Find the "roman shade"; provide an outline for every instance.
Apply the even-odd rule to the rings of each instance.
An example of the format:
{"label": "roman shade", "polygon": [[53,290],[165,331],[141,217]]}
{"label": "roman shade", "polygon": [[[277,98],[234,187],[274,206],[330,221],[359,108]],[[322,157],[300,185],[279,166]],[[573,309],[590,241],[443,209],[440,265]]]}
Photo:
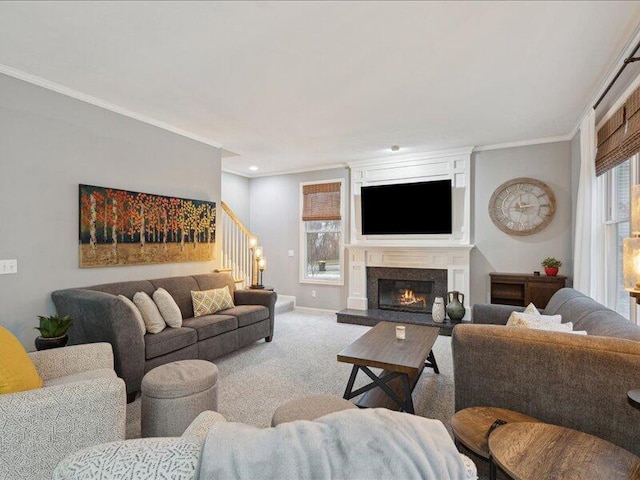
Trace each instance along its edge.
{"label": "roman shade", "polygon": [[601,127],[597,133],[597,152],[595,161],[596,177],[600,175],[622,163],[632,156],[640,151],[640,86],[629,96],[625,102]]}
{"label": "roman shade", "polygon": [[332,182],[330,183],[323,183],[303,185],[303,206],[302,221],[322,221],[341,220],[340,196],[341,182]]}

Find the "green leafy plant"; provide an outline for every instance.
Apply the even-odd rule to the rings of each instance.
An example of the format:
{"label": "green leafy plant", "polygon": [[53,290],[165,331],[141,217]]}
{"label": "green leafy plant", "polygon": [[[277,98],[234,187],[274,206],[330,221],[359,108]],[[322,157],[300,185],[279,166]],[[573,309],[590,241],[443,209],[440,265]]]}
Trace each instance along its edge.
{"label": "green leafy plant", "polygon": [[562,266],[562,262],[559,260],[553,257],[548,257],[542,261],[541,265],[545,267],[557,267],[555,268]]}
{"label": "green leafy plant", "polygon": [[65,335],[73,323],[72,319],[68,316],[60,317],[56,315],[47,317],[45,316],[38,316],[40,322],[38,327],[33,327],[39,331],[42,338],[53,338]]}

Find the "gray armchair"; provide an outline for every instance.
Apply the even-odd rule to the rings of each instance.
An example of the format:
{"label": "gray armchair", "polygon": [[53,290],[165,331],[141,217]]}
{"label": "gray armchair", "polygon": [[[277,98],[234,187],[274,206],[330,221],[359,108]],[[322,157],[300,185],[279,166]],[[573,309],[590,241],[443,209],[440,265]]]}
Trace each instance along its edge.
{"label": "gray armchair", "polygon": [[106,342],[31,352],[29,355],[44,383],[43,388],[16,393],[0,395],[0,479],[14,480],[50,478],[58,462],[64,457],[81,449],[101,443],[125,439],[126,398],[124,381],[115,375],[111,345]]}

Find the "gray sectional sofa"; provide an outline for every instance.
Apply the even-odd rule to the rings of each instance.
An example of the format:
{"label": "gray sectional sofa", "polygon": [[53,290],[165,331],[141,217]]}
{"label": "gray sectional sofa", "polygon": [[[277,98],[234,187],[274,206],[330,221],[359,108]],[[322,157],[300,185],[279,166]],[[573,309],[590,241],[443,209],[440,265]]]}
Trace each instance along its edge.
{"label": "gray sectional sofa", "polygon": [[[125,381],[129,400],[133,399],[140,388],[143,375],[154,367],[176,360],[191,359],[212,360],[263,338],[268,342],[273,339],[276,292],[264,290],[236,290],[234,281],[230,273],[214,273],[136,281],[129,281],[53,291],[51,295],[58,314],[71,316],[75,321],[69,332],[69,344],[108,342],[113,346],[116,373]],[[132,300],[135,293],[142,291],[152,296],[156,288],[163,288],[171,294],[180,309],[183,319],[182,328],[166,328],[158,334],[143,334],[130,308],[117,295],[121,294]],[[191,292],[224,287],[229,286],[235,307],[213,314],[194,318]]]}
{"label": "gray sectional sofa", "polygon": [[562,323],[573,322],[573,330],[586,330],[588,335],[544,331],[505,326],[511,312],[522,308],[503,305],[476,304],[472,308],[472,324],[455,325],[452,334],[452,344],[456,411],[473,406],[489,406],[506,408],[524,413],[546,422],[579,430],[607,440],[640,456],[640,410],[628,404],[627,391],[640,388],[640,327],[599,303],[571,288],[564,288],[554,294],[543,313],[547,315],[562,315]]}

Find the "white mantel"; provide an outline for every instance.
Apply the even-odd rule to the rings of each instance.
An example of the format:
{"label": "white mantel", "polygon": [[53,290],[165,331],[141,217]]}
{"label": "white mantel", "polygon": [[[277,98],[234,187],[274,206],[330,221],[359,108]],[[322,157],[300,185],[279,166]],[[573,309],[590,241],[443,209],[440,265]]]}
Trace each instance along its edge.
{"label": "white mantel", "polygon": [[[393,267],[443,269],[447,270],[448,291],[460,291],[468,300],[470,291],[470,251],[475,247],[471,242],[471,193],[470,179],[472,146],[462,149],[380,158],[349,164],[351,171],[351,196],[350,200],[351,242],[347,246],[347,268],[349,276],[349,290],[347,309],[367,310],[367,284],[366,267]],[[453,231],[451,235],[436,235],[408,236],[402,235],[362,236],[360,226],[360,190],[362,186],[437,180],[452,179]],[[429,215],[431,205],[417,206],[419,214]]]}
{"label": "white mantel", "polygon": [[[460,291],[468,300],[470,289],[469,258],[473,245],[460,245],[417,247],[395,246],[391,245],[381,246],[347,245],[349,272],[349,294],[346,307],[350,309],[364,310],[368,309],[367,286],[367,267],[394,267],[440,269],[447,269],[447,291]],[[469,307],[466,301],[464,306]]]}

